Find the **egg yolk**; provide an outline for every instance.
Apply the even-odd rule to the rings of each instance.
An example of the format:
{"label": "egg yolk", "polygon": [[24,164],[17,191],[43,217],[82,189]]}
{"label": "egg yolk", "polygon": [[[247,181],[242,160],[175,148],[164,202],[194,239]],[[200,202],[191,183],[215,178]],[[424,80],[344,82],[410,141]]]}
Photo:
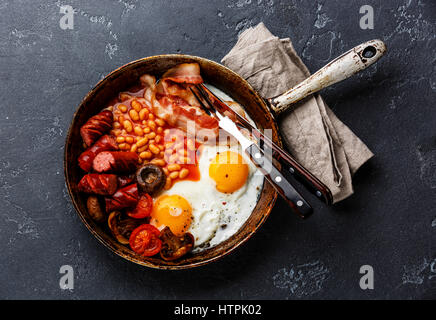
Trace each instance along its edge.
{"label": "egg yolk", "polygon": [[192,220],[192,208],[188,201],[184,198],[178,195],[163,195],[157,199],[153,206],[151,217],[151,224],[155,226],[159,229],[168,226],[175,235],[182,236],[188,229]]}
{"label": "egg yolk", "polygon": [[217,190],[224,193],[231,193],[237,190],[243,186],[246,182],[248,175],[249,171],[248,166],[244,161],[241,155],[238,153],[230,151],[225,151],[227,152],[222,152],[217,155],[214,160],[209,167],[209,176],[215,181]]}

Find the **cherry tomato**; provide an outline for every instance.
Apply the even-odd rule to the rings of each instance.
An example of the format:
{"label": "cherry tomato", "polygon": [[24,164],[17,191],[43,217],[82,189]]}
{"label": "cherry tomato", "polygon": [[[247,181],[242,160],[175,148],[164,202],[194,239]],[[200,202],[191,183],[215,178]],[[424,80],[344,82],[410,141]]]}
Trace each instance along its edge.
{"label": "cherry tomato", "polygon": [[149,224],[143,224],[135,229],[131,234],[129,241],[130,246],[132,250],[139,254],[143,256],[152,256],[158,253],[162,246],[162,242],[159,238],[160,232],[157,228]]}
{"label": "cherry tomato", "polygon": [[133,218],[140,219],[148,217],[151,213],[153,205],[153,201],[150,195],[149,194],[145,194],[140,197],[140,198],[136,206],[133,210],[134,211],[126,211],[127,215]]}

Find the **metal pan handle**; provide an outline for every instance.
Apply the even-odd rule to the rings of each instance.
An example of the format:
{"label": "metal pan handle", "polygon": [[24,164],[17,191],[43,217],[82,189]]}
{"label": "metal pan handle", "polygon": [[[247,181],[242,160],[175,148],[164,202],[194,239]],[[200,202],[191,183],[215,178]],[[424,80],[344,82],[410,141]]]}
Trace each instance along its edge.
{"label": "metal pan handle", "polygon": [[371,40],[355,47],[332,61],[305,80],[278,97],[270,99],[271,108],[277,115],[288,109],[290,105],[324,88],[348,78],[371,65],[377,61],[383,56],[387,49],[383,41],[379,40]]}

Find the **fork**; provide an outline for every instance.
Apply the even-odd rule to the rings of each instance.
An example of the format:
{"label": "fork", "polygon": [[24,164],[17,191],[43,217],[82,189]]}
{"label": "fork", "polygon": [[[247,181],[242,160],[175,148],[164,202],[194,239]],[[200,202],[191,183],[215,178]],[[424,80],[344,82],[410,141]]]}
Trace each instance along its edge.
{"label": "fork", "polygon": [[307,202],[295,189],[291,183],[285,178],[268,157],[265,156],[261,148],[251,140],[244,136],[240,131],[236,123],[226,116],[217,111],[201,87],[197,86],[194,86],[195,90],[190,87],[191,92],[192,92],[203,110],[209,115],[218,120],[220,127],[224,129],[236,138],[240,143],[245,152],[248,154],[251,160],[260,170],[268,181],[299,216],[306,219],[313,211],[312,207]]}
{"label": "fork", "polygon": [[273,150],[273,157],[286,167],[289,172],[309,190],[328,205],[332,203],[332,196],[330,191],[326,185],[325,185],[309,171],[305,168],[285,150],[272,141],[270,137],[266,136],[243,117],[236,112],[206,87],[202,83],[196,87],[197,89],[209,98],[210,104],[222,112],[228,111],[236,117],[237,123],[238,126],[250,130],[252,134],[264,144]]}

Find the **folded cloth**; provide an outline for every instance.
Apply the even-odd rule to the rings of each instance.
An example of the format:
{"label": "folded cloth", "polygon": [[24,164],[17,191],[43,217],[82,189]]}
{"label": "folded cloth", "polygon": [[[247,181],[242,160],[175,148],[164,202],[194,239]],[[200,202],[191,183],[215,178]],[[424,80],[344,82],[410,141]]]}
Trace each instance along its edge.
{"label": "folded cloth", "polygon": [[[363,142],[345,125],[339,120],[319,95],[312,95],[296,104],[292,111],[286,112],[279,117],[278,123],[283,139],[291,154],[307,169],[326,185],[332,193],[334,203],[344,199],[353,194],[352,177],[359,168],[374,155]],[[262,22],[255,27],[250,28],[241,33],[236,44],[226,56],[222,59],[222,63],[243,77],[266,99],[276,97],[307,78],[311,74],[296,53],[289,38],[280,39],[272,34]]]}

